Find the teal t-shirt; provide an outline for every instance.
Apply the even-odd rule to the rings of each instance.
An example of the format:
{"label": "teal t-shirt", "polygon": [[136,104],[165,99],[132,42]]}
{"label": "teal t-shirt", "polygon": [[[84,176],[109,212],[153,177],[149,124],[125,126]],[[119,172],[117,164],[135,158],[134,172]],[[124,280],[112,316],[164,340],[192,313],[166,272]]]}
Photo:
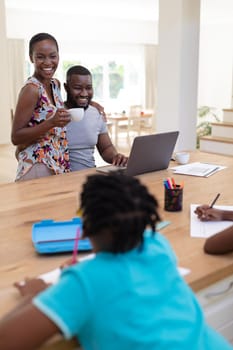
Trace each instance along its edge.
{"label": "teal t-shirt", "polygon": [[157,232],[153,238],[146,235],[143,245],[124,254],[98,253],[94,259],[81,262],[64,270],[58,283],[40,294],[33,300],[34,305],[56,323],[67,339],[76,335],[84,350],[156,350],[228,350],[233,349],[225,340],[205,323],[203,313],[194,294],[177,271],[175,256],[167,240]]}

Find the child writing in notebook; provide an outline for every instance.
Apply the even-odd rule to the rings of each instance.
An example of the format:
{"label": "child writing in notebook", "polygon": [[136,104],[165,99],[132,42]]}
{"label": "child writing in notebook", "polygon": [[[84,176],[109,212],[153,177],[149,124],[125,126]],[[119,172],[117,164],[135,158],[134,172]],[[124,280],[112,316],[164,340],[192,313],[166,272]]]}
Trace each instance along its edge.
{"label": "child writing in notebook", "polygon": [[83,236],[90,238],[95,254],[95,258],[64,268],[58,283],[39,293],[28,303],[5,317],[0,324],[0,348],[5,350],[12,349],[34,349],[57,333],[62,333],[65,338],[77,337],[83,349],[94,350],[170,349],[189,350],[228,350],[232,349],[225,339],[206,324],[203,313],[194,294],[179,274],[174,253],[166,239],[156,231],[156,224],[160,220],[157,201],[140,182],[138,179],[117,173],[108,175],[93,175],[88,177],[81,194],[81,210],[83,218]]}
{"label": "child writing in notebook", "polygon": [[[233,252],[233,225],[224,230],[208,238],[205,243],[204,247],[204,251],[209,254],[222,254],[226,253]],[[221,220],[233,221],[233,210],[223,210],[211,207],[207,205],[202,205],[196,208],[195,212],[200,220],[205,221],[223,221]]]}

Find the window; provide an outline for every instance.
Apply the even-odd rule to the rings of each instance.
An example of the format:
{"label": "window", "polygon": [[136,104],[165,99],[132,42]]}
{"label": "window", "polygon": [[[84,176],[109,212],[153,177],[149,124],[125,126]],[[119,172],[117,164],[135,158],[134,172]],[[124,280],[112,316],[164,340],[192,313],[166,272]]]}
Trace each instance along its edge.
{"label": "window", "polygon": [[94,97],[93,99],[103,105],[106,111],[112,113],[117,112],[128,111],[130,106],[139,104],[143,105],[144,99],[144,68],[143,49],[139,49],[134,52],[122,54],[109,54],[104,55],[96,54],[88,54],[78,55],[79,59],[77,61],[77,54],[63,57],[61,65],[62,67],[62,78],[58,78],[62,81],[65,81],[65,74],[68,68],[77,64],[83,65],[91,71],[93,79]]}
{"label": "window", "polygon": [[[63,84],[65,80],[66,71],[73,65],[83,65],[91,71],[93,79],[94,97],[93,99],[105,107],[106,112],[115,113],[113,112],[119,113],[123,111],[129,111],[131,105],[144,105],[144,54],[143,47],[139,46],[128,47],[118,48],[119,52],[111,53],[108,52],[103,54],[94,53],[80,54],[64,54],[60,59],[59,66],[56,73],[56,77],[60,80],[62,88],[62,95],[65,100],[65,92],[63,88]],[[28,76],[33,74],[33,65],[28,62]],[[99,47],[97,51],[102,51]]]}

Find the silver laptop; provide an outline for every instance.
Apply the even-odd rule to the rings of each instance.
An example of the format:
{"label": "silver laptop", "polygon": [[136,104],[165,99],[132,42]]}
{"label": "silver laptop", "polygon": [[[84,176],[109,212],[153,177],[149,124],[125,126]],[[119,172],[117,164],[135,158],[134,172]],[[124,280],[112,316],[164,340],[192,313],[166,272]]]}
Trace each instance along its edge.
{"label": "silver laptop", "polygon": [[172,156],[179,133],[177,130],[172,132],[160,133],[149,135],[135,137],[130,153],[127,165],[126,167],[120,167],[111,165],[107,166],[98,167],[96,170],[100,172],[120,171],[127,175],[133,176],[145,173],[150,172],[166,169],[168,166]]}

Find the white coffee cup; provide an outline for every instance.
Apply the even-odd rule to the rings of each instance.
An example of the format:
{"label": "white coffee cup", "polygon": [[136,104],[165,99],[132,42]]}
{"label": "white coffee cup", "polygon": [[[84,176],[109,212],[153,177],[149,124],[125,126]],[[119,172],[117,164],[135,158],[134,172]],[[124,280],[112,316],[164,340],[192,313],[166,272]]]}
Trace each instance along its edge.
{"label": "white coffee cup", "polygon": [[82,108],[73,108],[68,110],[71,116],[71,120],[74,121],[78,122],[78,121],[82,120],[82,119],[84,115],[84,109]]}
{"label": "white coffee cup", "polygon": [[190,158],[190,154],[187,152],[177,152],[175,155],[175,157],[176,161],[180,164],[186,164],[188,163]]}

